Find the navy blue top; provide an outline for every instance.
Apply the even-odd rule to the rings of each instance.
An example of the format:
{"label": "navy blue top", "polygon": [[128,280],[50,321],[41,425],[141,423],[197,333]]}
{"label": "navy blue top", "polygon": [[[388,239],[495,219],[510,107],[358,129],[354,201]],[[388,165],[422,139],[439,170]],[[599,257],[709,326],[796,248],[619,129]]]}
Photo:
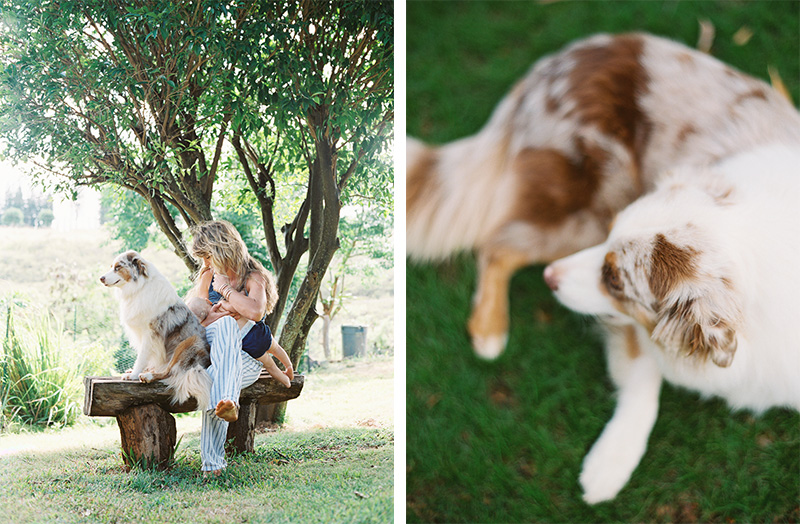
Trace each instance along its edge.
{"label": "navy blue top", "polygon": [[[255,359],[257,359],[264,355],[269,349],[272,343],[272,335],[269,327],[264,321],[264,317],[254,325],[242,340],[242,349]],[[209,300],[213,305],[223,299],[222,295],[213,289],[213,278],[212,282],[209,286]]]}

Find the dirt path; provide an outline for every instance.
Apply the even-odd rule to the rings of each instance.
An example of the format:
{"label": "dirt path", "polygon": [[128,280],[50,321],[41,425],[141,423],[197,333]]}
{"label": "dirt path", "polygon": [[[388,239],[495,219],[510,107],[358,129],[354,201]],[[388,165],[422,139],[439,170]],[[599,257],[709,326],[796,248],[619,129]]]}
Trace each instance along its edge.
{"label": "dirt path", "polygon": [[391,357],[344,360],[340,362],[331,362],[307,375],[304,389],[300,397],[290,402],[287,411],[287,428],[299,430],[323,427],[364,426],[392,428],[394,419],[393,407],[394,391],[394,363]]}

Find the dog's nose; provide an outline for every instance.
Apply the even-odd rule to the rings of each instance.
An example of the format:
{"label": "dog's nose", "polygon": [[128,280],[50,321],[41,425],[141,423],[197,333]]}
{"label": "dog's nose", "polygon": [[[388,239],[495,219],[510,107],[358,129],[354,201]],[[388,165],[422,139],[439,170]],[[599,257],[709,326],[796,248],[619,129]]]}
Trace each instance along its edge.
{"label": "dog's nose", "polygon": [[105,284],[105,276],[101,276],[100,279],[101,283]]}
{"label": "dog's nose", "polygon": [[555,270],[551,264],[545,268],[544,273],[544,279],[549,288],[553,291],[558,291],[558,278]]}

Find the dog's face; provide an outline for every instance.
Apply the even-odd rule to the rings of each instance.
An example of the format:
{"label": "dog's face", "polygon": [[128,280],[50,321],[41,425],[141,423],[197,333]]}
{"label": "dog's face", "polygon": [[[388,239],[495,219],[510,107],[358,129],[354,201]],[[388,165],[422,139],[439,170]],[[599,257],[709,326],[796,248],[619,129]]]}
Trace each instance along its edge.
{"label": "dog's face", "polygon": [[100,281],[107,287],[121,287],[129,283],[138,281],[148,275],[146,263],[136,251],[128,251],[117,256],[114,261],[110,271],[100,277]]}
{"label": "dog's face", "polygon": [[633,320],[646,328],[654,341],[667,350],[704,360],[709,357],[719,367],[728,367],[731,363],[737,346],[736,329],[740,322],[741,311],[735,290],[721,257],[707,235],[682,214],[680,208],[670,208],[670,200],[658,196],[638,201],[619,215],[607,242],[555,262],[545,269],[545,279],[561,303],[577,312],[626,321]]}

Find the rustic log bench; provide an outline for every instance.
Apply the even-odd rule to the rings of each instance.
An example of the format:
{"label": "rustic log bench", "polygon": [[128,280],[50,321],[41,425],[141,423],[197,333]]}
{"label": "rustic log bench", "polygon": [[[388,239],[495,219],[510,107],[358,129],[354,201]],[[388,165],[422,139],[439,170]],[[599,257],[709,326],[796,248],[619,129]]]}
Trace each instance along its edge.
{"label": "rustic log bench", "polygon": [[[174,451],[177,437],[175,420],[172,414],[189,412],[197,410],[197,401],[191,397],[185,404],[170,405],[170,393],[161,381],[147,384],[136,381],[123,380],[119,377],[84,377],[85,395],[83,412],[88,416],[115,416],[120,430],[123,461],[129,469],[136,465],[165,469],[169,467]],[[229,451],[253,452],[256,414],[259,404],[271,404],[298,398],[303,387],[304,379],[303,375],[295,375],[290,388],[286,388],[263,370],[257,381],[241,391],[239,416],[237,421],[229,424],[227,436]]]}

